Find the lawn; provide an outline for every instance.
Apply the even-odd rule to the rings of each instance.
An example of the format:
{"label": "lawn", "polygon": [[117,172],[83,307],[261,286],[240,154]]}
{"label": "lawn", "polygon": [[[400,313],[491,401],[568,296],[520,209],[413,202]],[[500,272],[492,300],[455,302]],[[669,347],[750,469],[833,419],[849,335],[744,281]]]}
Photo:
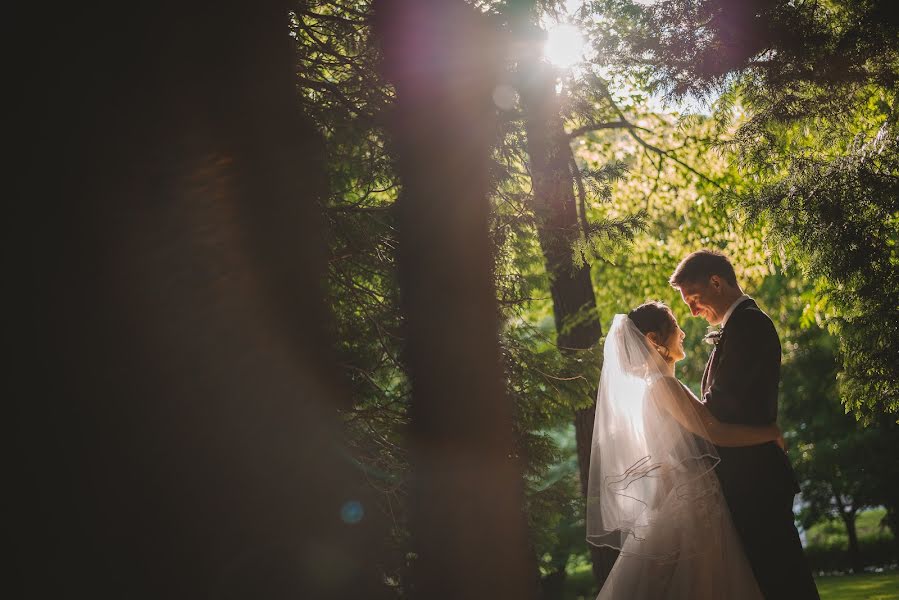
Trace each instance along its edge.
{"label": "lawn", "polygon": [[899,570],[885,573],[821,577],[816,579],[820,595],[822,600],[878,600],[899,599]]}
{"label": "lawn", "polygon": [[[891,571],[886,573],[819,577],[815,579],[822,600],[882,600],[899,599],[899,571]],[[560,600],[593,600],[596,594],[591,590],[591,574],[588,568],[572,574],[566,583],[565,594]]]}

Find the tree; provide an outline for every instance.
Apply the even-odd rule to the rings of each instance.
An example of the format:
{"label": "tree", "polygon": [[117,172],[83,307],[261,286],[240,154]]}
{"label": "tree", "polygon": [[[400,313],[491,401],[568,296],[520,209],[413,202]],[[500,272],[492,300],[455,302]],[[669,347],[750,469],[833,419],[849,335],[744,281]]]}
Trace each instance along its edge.
{"label": "tree", "polygon": [[[377,552],[384,534],[377,514],[360,515],[357,508],[370,506],[359,476],[335,449],[341,434],[334,413],[345,397],[328,349],[327,312],[315,289],[325,264],[317,203],[326,193],[320,138],[296,104],[291,51],[284,29],[285,7],[278,2],[209,7],[206,3],[154,4],[111,24],[104,9],[89,7],[57,19],[36,14],[34,40],[41,39],[29,85],[43,117],[29,123],[24,150],[36,160],[24,168],[26,217],[22,221],[32,317],[27,319],[29,397],[21,401],[14,440],[30,498],[22,517],[16,574],[32,596],[57,596],[87,591],[101,597],[381,597],[382,585],[368,554]],[[339,519],[349,500],[349,522]]]}
{"label": "tree", "polygon": [[782,316],[780,330],[784,352],[781,387],[779,423],[785,432],[790,457],[800,481],[802,508],[799,519],[806,528],[822,520],[838,519],[846,530],[849,543],[849,562],[857,572],[863,565],[855,524],[857,513],[867,507],[885,506],[889,515],[895,505],[897,468],[892,461],[880,461],[875,458],[895,451],[899,444],[895,427],[887,417],[864,426],[845,410],[839,399],[838,373],[840,366],[838,340],[816,321],[814,309],[815,288],[794,269],[779,267],[766,281],[758,296]]}
{"label": "tree", "polygon": [[512,408],[504,389],[497,336],[499,326],[488,236],[489,195],[488,160],[495,114],[489,101],[496,82],[499,52],[485,18],[460,2],[388,0],[378,6],[376,22],[384,50],[384,72],[396,87],[397,103],[391,130],[402,190],[397,206],[400,238],[399,273],[406,327],[406,355],[412,382],[410,438],[414,472],[412,528],[417,556],[415,586],[427,598],[534,597],[537,581],[529,582],[528,555],[517,465],[508,458],[512,447]]}
{"label": "tree", "polygon": [[790,457],[801,483],[803,506],[801,521],[805,528],[824,519],[837,517],[842,521],[848,535],[850,563],[854,572],[861,572],[862,565],[855,525],[856,517],[860,510],[873,504],[873,498],[865,494],[864,466],[867,461],[863,440],[864,431],[851,415],[847,415],[841,410],[836,388],[838,367],[834,339],[825,332],[815,327],[806,329],[793,338],[787,357],[782,380],[784,395],[781,413],[784,419],[784,427],[790,428]]}

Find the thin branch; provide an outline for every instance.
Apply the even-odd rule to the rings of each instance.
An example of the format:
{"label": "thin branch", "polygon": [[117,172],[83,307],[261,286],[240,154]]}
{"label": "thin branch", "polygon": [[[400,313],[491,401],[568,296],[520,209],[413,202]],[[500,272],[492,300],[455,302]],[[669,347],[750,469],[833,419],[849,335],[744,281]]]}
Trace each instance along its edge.
{"label": "thin branch", "polygon": [[[589,226],[586,209],[586,192],[581,174],[576,162],[574,154],[569,145],[569,162],[573,177],[576,184],[578,195],[578,201],[580,209],[581,228],[584,235],[585,240],[589,239]],[[583,257],[586,263],[586,256]]]}
{"label": "thin branch", "polygon": [[567,135],[570,138],[574,138],[579,137],[587,133],[600,130],[624,128],[629,129],[639,129],[648,133],[652,133],[651,130],[638,126],[632,124],[625,119],[624,120],[601,123],[595,123],[586,125],[576,129]]}
{"label": "thin branch", "polygon": [[603,94],[624,123],[629,135],[640,145],[647,150],[657,154],[661,157],[670,159],[701,179],[711,184],[723,192],[729,193],[730,191],[712,178],[697,170],[693,167],[679,158],[670,151],[662,149],[645,141],[636,131],[638,129],[644,129],[630,123],[611,95],[607,87],[601,86]]}
{"label": "thin branch", "polygon": [[644,204],[645,202],[644,210],[648,212],[649,211],[650,199],[655,193],[659,186],[660,181],[663,168],[663,158],[659,157],[656,174],[653,186],[651,190],[647,192],[644,198]]}

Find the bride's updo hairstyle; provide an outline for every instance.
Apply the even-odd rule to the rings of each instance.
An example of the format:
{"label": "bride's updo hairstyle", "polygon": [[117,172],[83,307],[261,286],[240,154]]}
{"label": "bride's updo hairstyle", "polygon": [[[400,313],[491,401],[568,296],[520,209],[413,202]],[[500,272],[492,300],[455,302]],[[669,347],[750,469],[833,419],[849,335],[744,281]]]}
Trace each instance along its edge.
{"label": "bride's updo hairstyle", "polygon": [[662,343],[666,342],[674,332],[676,327],[674,318],[669,307],[663,303],[658,301],[649,301],[640,305],[629,312],[627,316],[636,326],[639,331],[643,334],[655,333],[658,339]]}

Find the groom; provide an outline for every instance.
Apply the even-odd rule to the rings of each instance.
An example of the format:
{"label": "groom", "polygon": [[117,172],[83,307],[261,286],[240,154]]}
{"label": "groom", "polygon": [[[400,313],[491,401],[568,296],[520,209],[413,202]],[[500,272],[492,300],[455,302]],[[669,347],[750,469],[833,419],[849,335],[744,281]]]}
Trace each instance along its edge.
{"label": "groom", "polygon": [[[712,414],[722,422],[755,425],[769,424],[776,420],[781,354],[779,338],[771,320],[737,284],[733,266],[725,255],[712,250],[700,250],[689,255],[680,262],[668,283],[678,290],[693,316],[702,316],[712,325],[721,325],[720,334],[710,334],[710,340],[715,344],[702,378],[701,395]],[[819,597],[802,549],[793,518],[792,501],[799,488],[786,454],[773,442],[747,447],[717,448],[720,458],[716,471],[744,548],[760,588],[766,599],[815,599]]]}

